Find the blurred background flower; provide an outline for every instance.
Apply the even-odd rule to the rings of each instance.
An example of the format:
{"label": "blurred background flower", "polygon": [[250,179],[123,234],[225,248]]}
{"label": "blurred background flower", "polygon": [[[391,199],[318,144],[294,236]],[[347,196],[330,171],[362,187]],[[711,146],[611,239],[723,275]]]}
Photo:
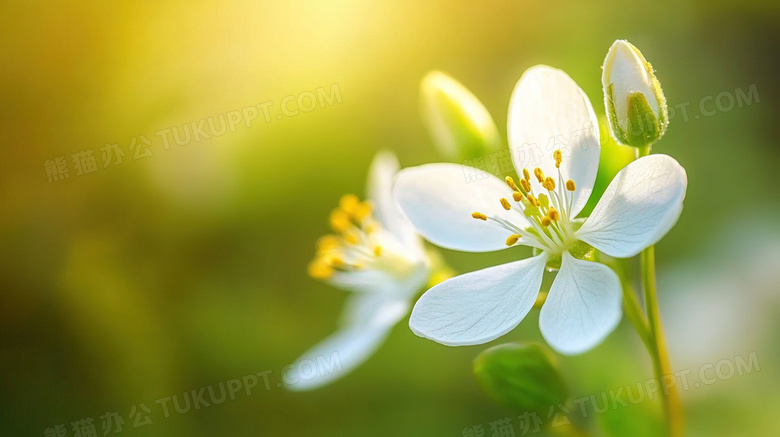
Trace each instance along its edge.
{"label": "blurred background flower", "polygon": [[[688,193],[680,222],[657,247],[662,302],[670,344],[686,338],[697,359],[673,349],[673,367],[683,369],[755,352],[762,370],[683,392],[691,435],[771,434],[780,378],[777,371],[780,303],[769,239],[758,238],[747,248],[726,229],[752,229],[756,217],[777,217],[777,146],[780,4],[758,0],[744,2],[692,1],[652,3],[496,2],[481,3],[316,1],[212,4],[175,1],[147,3],[80,1],[67,3],[5,2],[1,7],[0,130],[5,135],[0,154],[0,388],[0,427],[3,435],[41,435],[61,424],[73,436],[73,423],[91,417],[101,434],[105,412],[117,412],[124,420],[122,436],[233,435],[458,435],[480,425],[489,436],[496,421],[510,416],[520,435],[519,419],[486,400],[471,375],[472,361],[483,347],[447,348],[414,336],[402,322],[372,359],[337,384],[312,393],[290,393],[279,387],[282,371],[304,349],[332,330],[346,295],[305,275],[313,241],[327,230],[325,218],[342,193],[361,189],[371,157],[382,148],[394,149],[404,166],[439,161],[419,115],[419,83],[430,70],[444,70],[468,86],[493,116],[503,136],[510,93],[523,70],[541,62],[564,70],[584,89],[602,118],[600,65],[612,41],[626,37],[653,62],[669,104],[670,126],[653,152],[672,154],[688,172]],[[602,345],[584,356],[558,358],[575,399],[646,380],[651,373],[639,340],[625,321]],[[632,429],[658,412],[654,401],[585,417],[584,427],[606,422],[613,430]],[[460,273],[519,258],[517,253],[463,254],[445,250],[444,255]],[[242,384],[222,403],[194,404],[200,388],[235,387]],[[535,313],[507,339],[540,340]],[[693,325],[685,321],[715,304],[718,314]],[[777,231],[777,220],[767,219],[767,228]],[[705,253],[724,254],[712,262]]]}

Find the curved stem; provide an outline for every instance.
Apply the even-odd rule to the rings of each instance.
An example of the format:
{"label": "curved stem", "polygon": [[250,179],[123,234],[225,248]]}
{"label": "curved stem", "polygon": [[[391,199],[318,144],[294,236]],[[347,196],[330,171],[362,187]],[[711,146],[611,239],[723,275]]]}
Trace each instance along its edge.
{"label": "curved stem", "polygon": [[[641,269],[642,285],[644,292],[650,343],[646,343],[653,363],[654,372],[655,376],[664,389],[662,399],[667,424],[668,436],[673,437],[679,437],[683,435],[684,427],[682,406],[676,385],[676,378],[672,371],[663,331],[658,307],[655,274],[655,261],[654,246],[650,246],[641,252]],[[650,145],[638,149],[638,158],[650,155]]]}
{"label": "curved stem", "polygon": [[672,437],[682,436],[684,429],[682,407],[676,385],[676,378],[672,371],[662,327],[657,303],[655,273],[654,246],[650,246],[641,253],[642,281],[644,290],[646,307],[648,318],[648,325],[653,348],[650,354],[652,359],[655,376],[664,389],[662,398],[668,429],[668,435]]}

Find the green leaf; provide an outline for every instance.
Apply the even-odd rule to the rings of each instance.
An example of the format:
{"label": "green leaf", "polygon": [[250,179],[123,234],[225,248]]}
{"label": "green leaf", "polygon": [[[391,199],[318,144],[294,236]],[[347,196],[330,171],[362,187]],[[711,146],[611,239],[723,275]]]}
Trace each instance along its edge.
{"label": "green leaf", "polygon": [[457,81],[444,73],[437,71],[432,71],[425,76],[420,85],[421,105],[421,114],[425,125],[435,145],[446,159],[459,162],[502,151],[503,147],[496,125],[486,108],[470,91]]}
{"label": "green leaf", "polygon": [[488,349],[479,354],[474,363],[474,373],[478,383],[484,393],[500,406],[519,412],[536,412],[544,415],[550,407],[565,402],[569,396],[569,391],[550,356],[539,345],[531,344],[508,343]]}

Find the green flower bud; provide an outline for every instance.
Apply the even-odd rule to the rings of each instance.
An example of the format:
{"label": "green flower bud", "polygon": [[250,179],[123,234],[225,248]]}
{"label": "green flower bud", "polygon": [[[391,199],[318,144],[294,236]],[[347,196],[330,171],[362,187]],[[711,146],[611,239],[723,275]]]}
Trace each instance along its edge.
{"label": "green flower bud", "polygon": [[663,135],[668,124],[668,112],[665,97],[651,66],[636,47],[624,40],[617,40],[610,48],[604,62],[602,80],[604,91],[605,105],[612,135],[619,144],[640,147],[649,146]]}
{"label": "green flower bud", "polygon": [[549,355],[539,346],[534,344],[528,345],[509,343],[490,348],[480,353],[474,363],[474,373],[478,383],[482,389],[493,401],[506,408],[519,412],[537,412],[546,414],[550,407],[566,402],[569,395],[568,388]]}
{"label": "green flower bud", "polygon": [[438,71],[432,71],[425,76],[421,83],[421,112],[424,123],[433,141],[443,156],[452,161],[461,161],[486,155],[502,149],[502,143],[496,125],[484,105],[469,91],[461,84],[446,74]]}

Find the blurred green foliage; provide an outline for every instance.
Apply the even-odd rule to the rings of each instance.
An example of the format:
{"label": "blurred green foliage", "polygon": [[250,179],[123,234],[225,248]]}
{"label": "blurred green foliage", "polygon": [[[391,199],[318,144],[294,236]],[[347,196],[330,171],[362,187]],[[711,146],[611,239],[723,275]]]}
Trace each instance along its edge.
{"label": "blurred green foliage", "polygon": [[[598,2],[320,2],[196,3],[177,1],[146,3],[83,1],[64,3],[30,1],[0,4],[0,47],[4,48],[0,77],[0,242],[0,435],[43,435],[46,428],[62,424],[73,435],[71,423],[92,416],[101,432],[101,414],[117,411],[126,421],[122,436],[269,435],[460,435],[464,429],[482,425],[489,436],[492,422],[508,416],[481,394],[471,374],[471,361],[484,347],[449,348],[418,338],[401,323],[376,355],[348,377],[320,391],[294,395],[277,386],[283,367],[333,329],[346,293],[309,279],[304,271],[336,199],[363,186],[367,166],[376,150],[393,148],[404,166],[439,161],[419,117],[419,82],[429,70],[442,69],[467,84],[491,112],[503,136],[510,91],[525,69],[540,62],[566,70],[583,88],[603,116],[599,68],[611,42],[627,37],[651,60],[675,114],[656,152],[672,154],[688,171],[689,187],[683,217],[657,248],[659,271],[702,256],[702,242],[720,237],[724,224],[777,211],[777,143],[780,4],[768,1]],[[766,435],[773,432],[779,378],[770,360],[778,358],[780,326],[767,322],[758,354],[768,360],[760,372],[683,394],[692,435]],[[574,399],[647,379],[651,373],[640,343],[625,322],[604,344],[583,356],[559,358]],[[219,404],[165,417],[156,400],[270,370],[270,385]],[[442,252],[457,271],[467,271],[524,256],[523,248],[482,255]],[[192,123],[231,121],[237,110],[242,119],[224,134],[195,139]],[[616,429],[630,429],[639,414],[656,414],[654,401],[615,414]],[[506,340],[541,341],[534,312]],[[311,108],[303,97],[335,85],[342,100]],[[129,411],[142,403],[151,410],[152,424],[136,428]],[[750,104],[729,107],[728,100],[754,87],[757,94]],[[124,152],[121,165],[104,155],[114,143]],[[755,325],[754,317],[726,318],[712,321]],[[70,177],[48,182],[58,171],[64,161]],[[91,149],[96,166],[77,169]],[[706,278],[713,272],[705,266],[685,273]],[[584,428],[596,429],[594,415],[583,419]],[[750,300],[752,290],[733,289]]]}

